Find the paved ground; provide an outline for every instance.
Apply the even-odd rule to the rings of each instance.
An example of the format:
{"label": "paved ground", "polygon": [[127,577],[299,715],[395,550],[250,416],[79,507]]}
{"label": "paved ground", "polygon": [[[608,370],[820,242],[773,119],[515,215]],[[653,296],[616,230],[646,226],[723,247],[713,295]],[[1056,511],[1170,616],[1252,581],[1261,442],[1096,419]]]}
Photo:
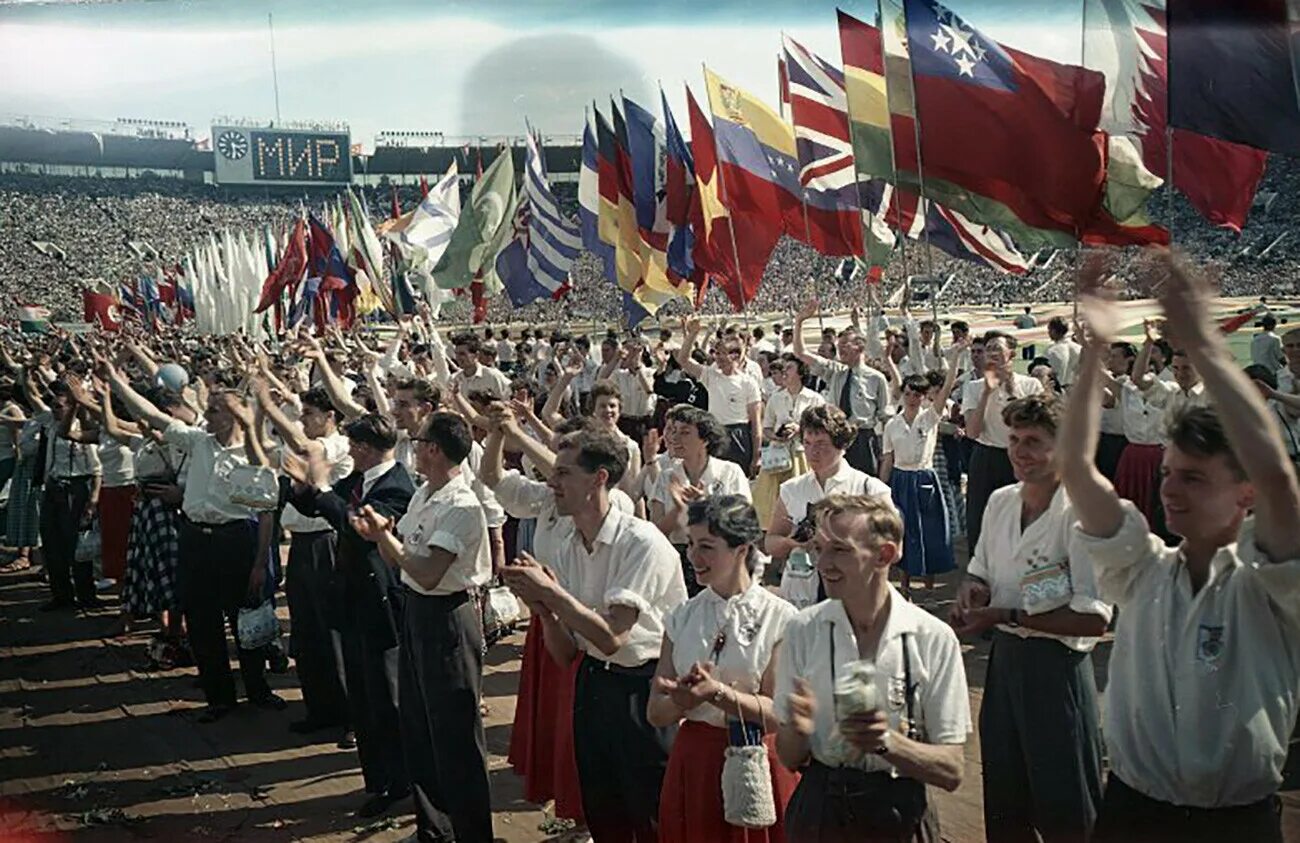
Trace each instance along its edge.
{"label": "paved ground", "polygon": [[[286,712],[270,713],[244,707],[218,724],[202,726],[194,720],[202,701],[191,670],[152,672],[146,668],[147,632],[123,638],[107,637],[116,620],[110,610],[90,615],[41,615],[35,611],[46,588],[29,573],[0,575],[0,841],[72,840],[391,841],[411,832],[410,817],[367,824],[350,815],[360,801],[361,783],[354,752],[336,749],[332,735],[317,742],[288,733],[287,724],[303,714],[293,675],[271,677],[274,685],[292,704]],[[491,649],[484,683],[496,834],[509,843],[564,839],[540,830],[546,818],[540,807],[522,801],[520,783],[505,763],[523,636],[517,633]],[[945,840],[965,843],[983,840],[978,740],[968,745],[966,781],[956,794],[938,794]],[[1300,752],[1293,752],[1288,796],[1288,840],[1300,843]],[[982,643],[965,651],[973,709],[979,709],[988,645]],[[946,611],[952,585],[917,597],[936,611]],[[1108,643],[1097,651],[1097,672],[1104,680]]]}

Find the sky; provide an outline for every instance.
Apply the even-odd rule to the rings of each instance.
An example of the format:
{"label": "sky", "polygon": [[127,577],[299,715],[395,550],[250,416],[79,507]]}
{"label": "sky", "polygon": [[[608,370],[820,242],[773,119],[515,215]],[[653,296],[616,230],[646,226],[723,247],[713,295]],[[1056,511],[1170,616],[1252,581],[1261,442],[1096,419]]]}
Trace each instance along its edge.
{"label": "sky", "polygon": [[[285,120],[342,120],[351,125],[353,140],[369,149],[380,130],[440,131],[449,137],[523,133],[525,117],[545,135],[577,135],[582,131],[584,105],[622,93],[656,109],[661,84],[680,123],[685,123],[684,83],[703,97],[702,64],[776,105],[776,59],[783,31],[835,64],[840,64],[835,7],[870,21],[877,5],[859,0],[662,0],[371,0],[347,3],[328,0],[126,0],[76,3],[0,0],[0,115],[109,120],[124,118],[186,121],[203,137],[219,114],[266,121],[276,118],[268,13],[272,15],[281,118]],[[950,0],[949,7],[987,35],[1019,49],[1070,63],[1080,62],[1082,16],[1078,4],[1032,0]]]}

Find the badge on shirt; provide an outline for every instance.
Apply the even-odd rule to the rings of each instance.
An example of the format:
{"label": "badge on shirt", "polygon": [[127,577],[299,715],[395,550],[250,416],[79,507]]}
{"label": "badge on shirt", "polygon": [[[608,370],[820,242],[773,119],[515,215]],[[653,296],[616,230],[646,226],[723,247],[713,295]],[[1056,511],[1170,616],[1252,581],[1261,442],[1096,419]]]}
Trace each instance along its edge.
{"label": "badge on shirt", "polygon": [[893,710],[898,711],[903,709],[906,703],[906,681],[904,677],[890,677],[888,685],[887,700],[889,707]]}
{"label": "badge on shirt", "polygon": [[1223,640],[1225,627],[1221,625],[1213,626],[1201,624],[1198,629],[1197,660],[1204,663],[1213,663],[1217,662],[1223,651],[1224,644]]}

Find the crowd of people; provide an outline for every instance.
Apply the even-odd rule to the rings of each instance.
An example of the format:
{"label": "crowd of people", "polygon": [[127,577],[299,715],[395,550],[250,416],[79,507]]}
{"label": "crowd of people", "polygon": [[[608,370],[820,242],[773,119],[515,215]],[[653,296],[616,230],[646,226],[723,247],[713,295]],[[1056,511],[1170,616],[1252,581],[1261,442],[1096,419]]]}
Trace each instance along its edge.
{"label": "crowd of people", "polygon": [[[0,174],[0,295],[40,301],[51,308],[56,319],[80,319],[80,287],[90,277],[129,283],[156,258],[169,266],[197,245],[225,230],[285,229],[304,201],[304,195],[233,189],[156,177],[120,179],[65,177],[13,172]],[[1216,261],[1222,268],[1220,282],[1225,295],[1286,295],[1293,287],[1280,288],[1278,279],[1291,278],[1300,266],[1300,247],[1291,235],[1293,216],[1269,197],[1294,195],[1300,176],[1284,157],[1272,158],[1245,236],[1209,226],[1179,195],[1170,200],[1160,191],[1151,201],[1153,220],[1170,226],[1176,242],[1186,245],[1198,259]],[[943,289],[941,304],[1009,306],[1014,303],[1069,301],[1076,254],[1070,251],[1038,254],[1033,271],[1023,276],[1006,275],[986,265],[959,260],[913,243],[891,261],[883,282],[886,300],[909,275],[933,275]],[[792,313],[803,299],[806,278],[819,278],[819,294],[828,310],[845,311],[858,301],[862,272],[848,280],[841,279],[841,259],[823,256],[797,241],[784,237],[774,250],[750,310],[754,313]],[[590,254],[573,266],[571,292],[559,302],[541,300],[516,310],[504,296],[492,299],[487,316],[492,322],[619,321],[623,300]],[[376,222],[388,214],[392,199],[391,185],[362,188]],[[711,315],[730,312],[731,306],[719,289],[708,290],[700,310]],[[576,184],[559,182],[553,187],[563,209],[577,215]],[[408,211],[420,201],[419,187],[402,185],[396,187],[400,206]],[[665,307],[664,317],[679,317],[690,310],[690,304],[680,299]],[[37,243],[54,243],[56,249],[38,248]],[[144,252],[128,244],[147,244]]]}
{"label": "crowd of people", "polygon": [[[7,482],[6,543],[18,552],[9,570],[39,565],[50,587],[45,612],[103,611],[97,578],[119,581],[123,627],[155,630],[159,663],[195,666],[205,700],[198,723],[226,718],[241,696],[258,709],[287,709],[264,675],[283,659],[274,609],[282,585],[304,711],[290,729],[355,746],[365,784],[358,815],[415,813],[415,840],[492,841],[493,826],[481,703],[484,655],[512,600],[528,621],[509,756],[526,792],[599,841],[937,841],[940,821],[928,788],[961,788],[971,733],[978,730],[988,840],[1282,841],[1278,789],[1300,699],[1300,485],[1300,330],[1260,333],[1250,368],[1237,364],[1211,315],[1208,277],[1178,255],[1149,255],[1138,274],[1163,307],[1139,349],[1108,334],[1117,321],[1101,280],[1117,269],[1099,257],[1074,270],[1081,321],[1049,323],[1050,345],[1019,374],[1013,337],[873,310],[841,330],[813,328],[822,303],[802,301],[789,324],[752,328],[691,318],[646,335],[481,328],[445,336],[425,309],[382,339],[366,331],[293,332],[259,343],[168,328],[146,335],[4,334],[0,339],[0,478]],[[992,638],[978,722],[972,716],[960,639]],[[1103,725],[1091,652],[1115,626]],[[961,578],[947,618],[931,611],[936,580]],[[234,641],[241,683],[231,673],[228,632]]]}

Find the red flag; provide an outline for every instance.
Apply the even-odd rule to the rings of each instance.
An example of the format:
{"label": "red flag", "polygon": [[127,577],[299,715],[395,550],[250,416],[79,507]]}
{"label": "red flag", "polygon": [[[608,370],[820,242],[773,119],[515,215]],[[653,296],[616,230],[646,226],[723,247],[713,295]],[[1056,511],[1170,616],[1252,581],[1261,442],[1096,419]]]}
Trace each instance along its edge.
{"label": "red flag", "polygon": [[692,256],[697,269],[712,276],[711,280],[722,288],[736,311],[741,311],[755,296],[772,250],[781,235],[782,220],[777,216],[722,207],[719,191],[719,169],[713,129],[707,117],[688,88],[687,97],[697,189],[691,206],[691,221],[697,236]]}
{"label": "red flag", "polygon": [[422,199],[427,198],[430,191],[429,185],[425,175],[421,173],[420,180],[420,186]]}
{"label": "red flag", "polygon": [[479,324],[485,321],[487,312],[487,301],[484,295],[484,286],[480,276],[476,275],[470,286],[471,297],[473,308],[473,313],[472,320],[474,324]]}
{"label": "red flag", "polygon": [[285,287],[295,286],[300,283],[306,272],[307,264],[306,227],[301,217],[296,223],[284,251],[276,267],[268,276],[264,282],[261,295],[255,312],[261,313],[277,301]]}
{"label": "red flag", "polygon": [[83,289],[83,318],[85,322],[97,324],[104,331],[118,331],[121,327],[121,315],[116,300],[110,295],[90,290]]}
{"label": "red flag", "polygon": [[401,215],[400,204],[396,185],[390,185],[391,192],[390,196],[391,202],[390,214],[392,219],[398,219]]}

